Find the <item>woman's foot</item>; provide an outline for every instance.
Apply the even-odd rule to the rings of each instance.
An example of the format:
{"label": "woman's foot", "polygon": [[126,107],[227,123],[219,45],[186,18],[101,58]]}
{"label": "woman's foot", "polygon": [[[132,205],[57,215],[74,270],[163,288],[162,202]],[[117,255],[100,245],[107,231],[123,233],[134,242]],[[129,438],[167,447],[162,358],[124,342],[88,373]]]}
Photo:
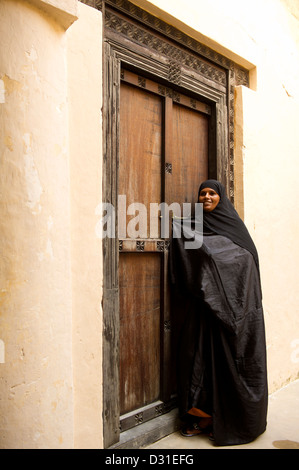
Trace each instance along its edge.
{"label": "woman's foot", "polygon": [[182,428],[181,433],[184,437],[190,437],[201,434],[206,433],[211,433],[212,427],[212,419],[210,418],[201,418],[198,423],[197,421],[191,425],[186,425],[186,426]]}

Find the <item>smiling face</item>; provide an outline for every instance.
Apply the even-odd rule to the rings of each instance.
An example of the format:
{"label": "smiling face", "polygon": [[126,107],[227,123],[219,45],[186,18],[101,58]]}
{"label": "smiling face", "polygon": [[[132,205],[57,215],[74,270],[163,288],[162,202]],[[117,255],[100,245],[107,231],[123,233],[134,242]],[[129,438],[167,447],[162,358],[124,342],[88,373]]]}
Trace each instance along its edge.
{"label": "smiling face", "polygon": [[199,199],[198,202],[203,204],[203,211],[208,212],[210,212],[214,210],[218,204],[220,200],[220,197],[216,191],[212,189],[207,187],[207,188],[202,189],[199,195]]}

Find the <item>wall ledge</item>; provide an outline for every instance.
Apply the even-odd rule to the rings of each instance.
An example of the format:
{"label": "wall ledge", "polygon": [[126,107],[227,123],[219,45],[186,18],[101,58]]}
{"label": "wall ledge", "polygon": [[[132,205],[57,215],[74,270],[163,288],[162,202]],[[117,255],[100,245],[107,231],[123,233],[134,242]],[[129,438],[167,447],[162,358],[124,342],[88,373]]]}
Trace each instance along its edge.
{"label": "wall ledge", "polygon": [[250,70],[256,67],[256,61],[252,54],[248,55],[248,57],[240,56],[237,52],[232,50],[228,47],[223,45],[211,36],[203,32],[201,26],[197,25],[199,29],[194,29],[194,25],[189,24],[178,17],[170,13],[166,4],[164,11],[162,5],[159,5],[159,1],[151,0],[129,0],[136,6],[145,10],[154,16],[175,27],[179,30],[222,55],[248,70]]}
{"label": "wall ledge", "polygon": [[48,14],[56,21],[66,30],[78,19],[78,0],[27,0],[27,2],[35,6]]}

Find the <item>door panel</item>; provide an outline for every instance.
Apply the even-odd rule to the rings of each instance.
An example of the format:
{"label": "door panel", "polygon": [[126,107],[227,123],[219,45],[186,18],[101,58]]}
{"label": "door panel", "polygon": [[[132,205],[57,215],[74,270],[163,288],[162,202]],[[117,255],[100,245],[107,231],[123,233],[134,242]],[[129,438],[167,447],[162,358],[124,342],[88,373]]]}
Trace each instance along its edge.
{"label": "door panel", "polygon": [[[194,99],[124,70],[120,90],[120,130],[119,153],[118,194],[126,197],[126,205],[119,217],[122,221],[122,229],[119,239],[120,245],[119,262],[120,358],[120,410],[122,431],[169,410],[172,405],[176,387],[175,374],[175,362],[178,331],[183,312],[175,309],[170,301],[168,278],[168,261],[167,240],[161,238],[160,219],[154,234],[150,230],[151,214],[150,203],[196,203],[199,182],[208,176],[208,135],[210,110],[208,106]],[[130,206],[131,212],[127,213],[131,203],[143,203],[145,208],[145,230],[140,230],[143,220],[141,216],[142,207]]]}
{"label": "door panel", "polygon": [[[126,210],[131,203],[141,203],[145,205],[147,211],[147,215],[150,214],[150,203],[160,203],[161,199],[161,164],[162,120],[162,102],[160,97],[143,90],[123,83],[121,87],[120,106],[120,150],[119,173],[119,195],[126,195]],[[141,233],[145,239],[150,235],[150,218],[147,216],[146,233]],[[130,228],[130,220],[132,220],[131,227],[134,228],[134,208],[132,208],[133,215],[128,217],[127,224]],[[137,232],[142,227],[136,227]]]}
{"label": "door panel", "polygon": [[[126,84],[122,84],[120,98],[120,150],[119,173],[119,195],[126,196],[125,212],[129,212],[126,217],[126,229],[125,238],[121,239],[122,247],[119,257],[120,326],[120,411],[122,415],[156,401],[160,394],[160,330],[161,316],[160,301],[161,279],[161,255],[153,249],[150,237],[150,203],[160,203],[161,199],[162,120],[162,98],[142,89]],[[136,203],[144,206],[131,206]]]}
{"label": "door panel", "polygon": [[197,202],[197,198],[199,182],[208,176],[208,116],[194,111],[178,104],[173,104],[173,116],[172,120],[173,124],[173,157],[171,187],[171,202],[176,201],[180,203],[191,203],[192,205]]}
{"label": "door panel", "polygon": [[125,253],[120,257],[119,270],[120,312],[120,342],[121,346],[120,365],[120,387],[122,392],[120,395],[121,401],[120,405],[121,415],[158,400],[160,391],[160,269],[161,261],[158,254],[144,253],[140,254],[134,253]]}

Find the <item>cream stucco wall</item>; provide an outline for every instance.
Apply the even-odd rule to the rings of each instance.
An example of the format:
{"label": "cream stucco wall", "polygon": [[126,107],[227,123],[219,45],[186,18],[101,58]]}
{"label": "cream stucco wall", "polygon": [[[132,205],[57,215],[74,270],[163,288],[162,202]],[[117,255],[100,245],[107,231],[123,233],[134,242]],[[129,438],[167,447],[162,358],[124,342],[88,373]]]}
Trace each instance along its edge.
{"label": "cream stucco wall", "polygon": [[1,248],[0,287],[1,291],[0,320],[1,359],[0,364],[0,448],[51,448],[102,447],[101,394],[101,286],[102,282],[101,247],[95,233],[97,205],[101,199],[101,103],[102,95],[101,72],[102,51],[101,44],[101,13],[74,0],[23,1],[2,0],[0,4],[0,121],[1,125],[0,156],[0,244]]}
{"label": "cream stucco wall", "polygon": [[102,448],[102,287],[102,244],[96,233],[96,227],[99,217],[97,208],[102,199],[102,30],[101,13],[85,5],[79,4],[79,20],[67,31],[68,51],[68,76],[69,92],[68,96],[70,133],[71,191],[72,285],[73,337],[74,400],[74,444],[76,448]]}
{"label": "cream stucco wall", "polygon": [[254,0],[250,2],[212,0],[208,2],[200,0],[186,2],[182,0],[134,0],[133,2],[172,24],[250,70],[250,89],[239,86],[236,90],[235,127],[235,184],[236,206],[248,227],[257,245],[260,258],[267,338],[269,381],[270,392],[297,378],[299,371],[299,299],[298,278],[299,248],[297,241],[299,236],[298,210],[299,188],[297,183],[299,167],[299,135],[298,131],[299,99],[299,6],[297,0]]}

